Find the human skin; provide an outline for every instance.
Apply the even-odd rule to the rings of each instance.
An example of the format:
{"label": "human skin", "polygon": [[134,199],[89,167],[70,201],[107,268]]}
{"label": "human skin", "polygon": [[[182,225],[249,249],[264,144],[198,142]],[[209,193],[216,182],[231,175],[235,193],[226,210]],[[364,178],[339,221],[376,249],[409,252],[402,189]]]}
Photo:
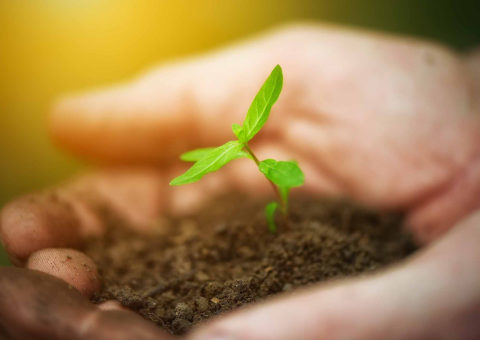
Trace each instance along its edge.
{"label": "human skin", "polygon": [[[13,262],[28,269],[0,269],[0,309],[0,330],[7,334],[33,334],[47,338],[110,338],[112,330],[102,327],[104,319],[122,333],[141,328],[145,339],[167,337],[130,312],[111,304],[96,309],[77,296],[51,300],[41,314],[34,303],[66,289],[62,282],[38,273],[43,272],[61,278],[87,297],[101,287],[94,263],[84,254],[69,248],[80,248],[85,237],[100,236],[106,225],[100,212],[107,209],[141,232],[146,232],[165,211],[181,214],[198,207],[205,198],[230,189],[269,194],[268,184],[250,163],[241,161],[192,185],[170,188],[166,183],[185,168],[176,160],[181,152],[198,147],[217,145],[231,138],[230,124],[241,121],[254,95],[274,65],[280,64],[284,71],[284,89],[267,125],[251,144],[261,157],[298,160],[307,177],[304,189],[311,194],[348,197],[375,208],[405,211],[407,226],[424,248],[405,262],[370,276],[321,284],[295,294],[276,298],[206,323],[189,335],[191,339],[455,339],[477,339],[480,335],[480,246],[480,214],[475,212],[480,205],[480,52],[462,56],[434,43],[328,26],[298,25],[285,27],[213,53],[157,67],[133,80],[109,89],[64,98],[55,107],[50,118],[53,140],[74,153],[103,166],[101,170],[72,180],[58,187],[19,198],[2,209],[0,236]],[[52,327],[40,327],[46,314]]]}

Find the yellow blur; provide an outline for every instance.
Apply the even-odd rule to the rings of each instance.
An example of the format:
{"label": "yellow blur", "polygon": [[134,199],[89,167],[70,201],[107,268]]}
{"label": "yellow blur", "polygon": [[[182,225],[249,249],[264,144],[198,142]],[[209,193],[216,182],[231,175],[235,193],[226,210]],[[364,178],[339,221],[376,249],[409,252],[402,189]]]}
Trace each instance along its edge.
{"label": "yellow blur", "polygon": [[123,80],[156,62],[205,50],[236,38],[241,37],[289,19],[308,14],[311,8],[318,8],[318,2],[272,1],[221,1],[103,0],[0,0],[0,206],[15,195],[52,184],[71,173],[78,168],[78,163],[56,149],[49,141],[46,125],[46,115],[53,100],[62,93],[83,90]]}

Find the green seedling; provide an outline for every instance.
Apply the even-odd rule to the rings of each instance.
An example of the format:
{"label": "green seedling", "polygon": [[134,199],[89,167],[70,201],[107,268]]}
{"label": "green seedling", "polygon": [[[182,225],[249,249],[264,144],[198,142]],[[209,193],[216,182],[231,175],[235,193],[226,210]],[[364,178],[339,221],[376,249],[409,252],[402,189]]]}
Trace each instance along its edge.
{"label": "green seedling", "polygon": [[206,174],[216,171],[234,159],[243,158],[249,158],[253,160],[260,171],[272,185],[277,197],[278,202],[270,202],[265,208],[265,213],[270,231],[275,232],[277,228],[275,221],[275,214],[279,206],[284,219],[288,218],[289,193],[291,188],[301,186],[304,182],[304,176],[296,161],[278,161],[273,159],[259,160],[250,148],[248,144],[266,123],[273,105],[277,100],[281,92],[283,84],[283,76],[281,67],[277,65],[273,70],[258,92],[249,108],[245,119],[242,125],[232,124],[232,130],[237,139],[226,143],[218,147],[204,148],[187,152],[181,155],[182,160],[195,163],[186,172],[171,181],[169,185],[182,185],[198,181]]}

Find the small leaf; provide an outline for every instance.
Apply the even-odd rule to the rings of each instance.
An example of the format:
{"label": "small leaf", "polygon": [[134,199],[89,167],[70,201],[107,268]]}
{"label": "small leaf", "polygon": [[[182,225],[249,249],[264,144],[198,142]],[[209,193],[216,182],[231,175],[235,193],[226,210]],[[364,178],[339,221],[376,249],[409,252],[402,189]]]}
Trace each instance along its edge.
{"label": "small leaf", "polygon": [[270,180],[281,188],[290,188],[300,186],[304,183],[304,175],[299,167],[296,162],[292,161],[277,161],[272,159],[268,159],[260,162],[259,167],[260,171]]}
{"label": "small leaf", "polygon": [[239,140],[245,143],[253,138],[263,126],[266,122],[270,113],[271,108],[278,98],[282,89],[283,83],[283,76],[281,67],[278,64],[273,70],[258,92],[248,110],[247,115],[243,124],[243,134],[241,139],[239,136]]}
{"label": "small leaf", "polygon": [[199,160],[189,169],[183,174],[177,177],[170,182],[170,185],[181,185],[195,182],[201,179],[205,174],[216,171],[229,162],[237,157],[243,146],[239,141],[230,141],[219,147],[215,148],[209,152],[202,158]]}
{"label": "small leaf", "polygon": [[232,124],[232,130],[235,136],[237,137],[240,142],[245,143],[246,141],[246,140],[243,128],[241,125],[237,124]]}
{"label": "small leaf", "polygon": [[[210,152],[215,149],[214,147],[211,147],[207,148],[203,148],[190,151],[183,153],[180,157],[181,160],[189,162],[196,162],[203,158]],[[240,150],[235,158],[235,159],[245,157],[249,158],[251,157],[247,152]]]}
{"label": "small leaf", "polygon": [[181,160],[189,162],[195,162],[203,158],[204,157],[215,148],[213,147],[208,147],[210,148],[205,148],[197,149],[183,153],[180,157]]}
{"label": "small leaf", "polygon": [[278,206],[278,202],[271,202],[266,205],[265,209],[265,213],[268,225],[268,229],[273,233],[275,233],[277,229],[277,227],[275,223],[275,212]]}

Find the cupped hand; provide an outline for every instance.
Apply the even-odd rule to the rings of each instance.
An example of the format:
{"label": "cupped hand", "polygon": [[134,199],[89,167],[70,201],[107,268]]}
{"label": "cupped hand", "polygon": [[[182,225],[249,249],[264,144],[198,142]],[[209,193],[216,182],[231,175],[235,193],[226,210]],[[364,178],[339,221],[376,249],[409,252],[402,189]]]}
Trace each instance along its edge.
{"label": "cupped hand", "polygon": [[74,153],[108,167],[55,188],[18,199],[2,209],[1,239],[14,263],[37,271],[2,269],[0,281],[0,328],[7,334],[33,334],[47,338],[110,338],[142,330],[135,338],[160,338],[165,335],[131,313],[109,304],[101,310],[88,304],[59,280],[49,279],[41,271],[62,279],[88,297],[100,286],[94,263],[84,254],[71,248],[80,248],[83,239],[103,233],[105,209],[145,232],[163,212],[181,213],[198,206],[206,196],[233,189],[268,193],[268,186],[252,164],[240,160],[195,184],[171,189],[166,183],[183,169],[176,159],[181,152],[197,147],[218,145],[233,137],[229,125],[241,122],[252,99],[273,66],[280,63],[284,70],[284,89],[267,125],[251,144],[260,156],[298,160],[306,175],[305,189],[313,194],[345,196],[380,209],[399,209],[407,212],[407,225],[427,247],[408,261],[376,275],[317,286],[309,290],[234,313],[202,326],[190,336],[195,339],[230,338],[234,339],[447,338],[476,338],[480,333],[476,320],[480,311],[480,250],[480,215],[459,222],[480,206],[480,103],[476,97],[480,90],[480,56],[473,54],[464,59],[432,43],[323,26],[290,26],[214,53],[158,67],[136,79],[110,89],[69,97],[57,104],[51,118],[51,132],[57,142]]}

